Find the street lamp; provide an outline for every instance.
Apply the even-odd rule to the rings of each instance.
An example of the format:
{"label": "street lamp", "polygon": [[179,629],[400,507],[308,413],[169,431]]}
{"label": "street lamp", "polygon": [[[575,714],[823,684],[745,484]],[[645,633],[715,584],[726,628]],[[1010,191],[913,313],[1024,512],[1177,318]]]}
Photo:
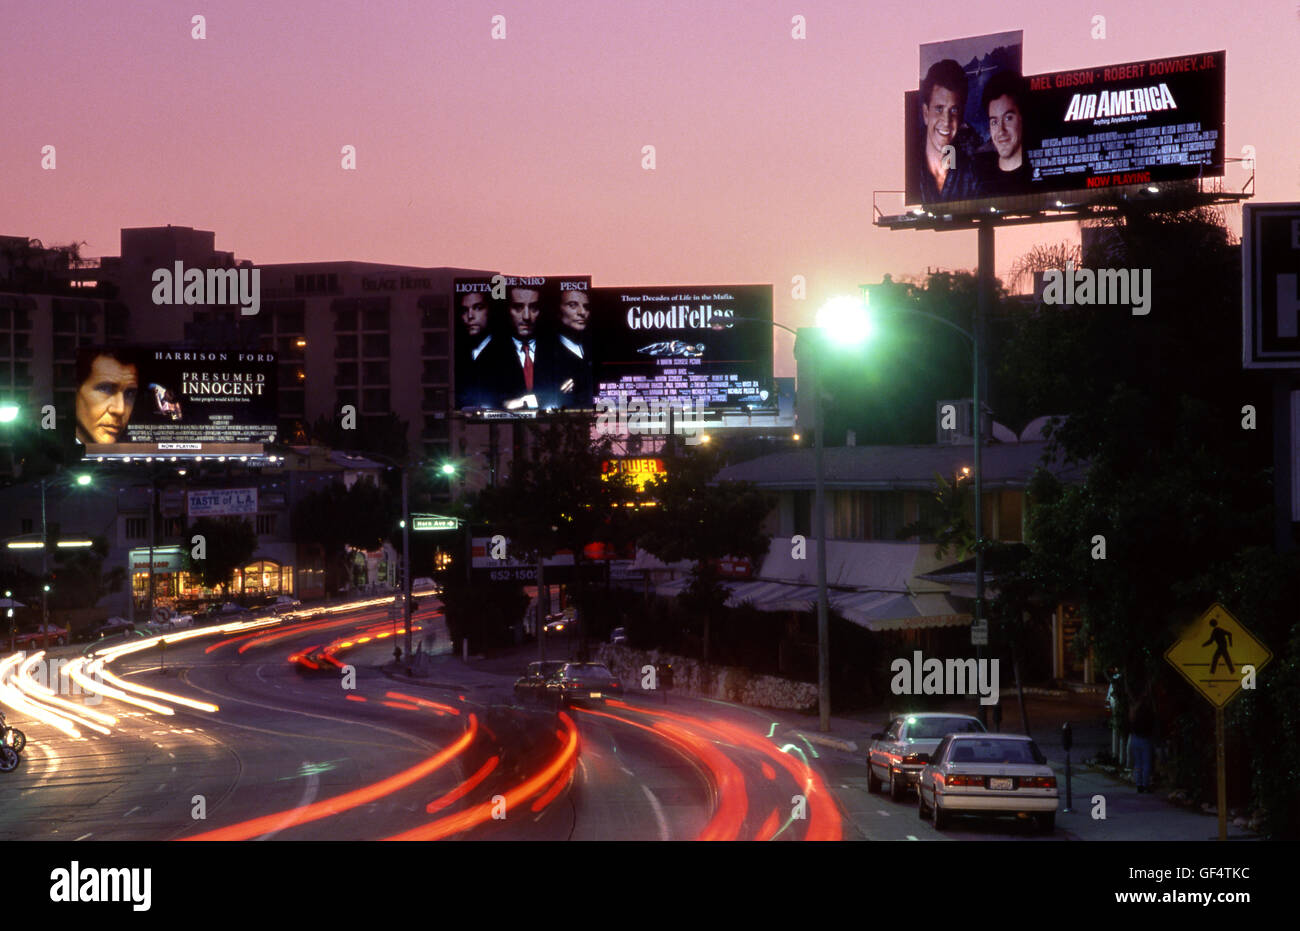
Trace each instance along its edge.
{"label": "street lamp", "polygon": [[814,354],[807,367],[812,384],[814,423],[815,475],[815,500],[814,507],[818,548],[817,554],[818,682],[819,727],[822,732],[830,731],[829,660],[829,615],[826,552],[824,443],[824,412],[817,357],[825,344],[832,343],[838,347],[856,347],[870,338],[871,326],[866,311],[866,294],[861,299],[844,296],[832,298],[818,312],[816,318],[817,327],[798,330],[765,318],[731,317],[728,322],[759,322],[791,333],[796,337],[795,354],[798,359],[801,344]]}
{"label": "street lamp", "polygon": [[91,475],[82,473],[75,476],[57,476],[53,479],[41,478],[39,482],[41,494],[42,548],[42,649],[48,649],[49,637],[48,594],[51,588],[46,581],[48,574],[48,558],[49,544],[46,511],[46,487],[55,487],[74,483],[79,486],[84,487],[91,485]]}
{"label": "street lamp", "polygon": [[[944,325],[959,333],[971,344],[973,377],[973,443],[974,449],[973,466],[975,526],[976,591],[975,596],[975,617],[972,629],[972,642],[977,648],[977,658],[982,662],[983,650],[988,636],[983,613],[985,582],[982,497],[982,404],[981,347],[978,335],[981,316],[977,313],[975,334],[945,318],[919,310],[906,310],[905,315],[922,317]],[[983,721],[986,715],[986,706],[980,705],[980,716]],[[970,468],[962,467],[963,478],[971,472]],[[868,293],[863,285],[863,294]]]}

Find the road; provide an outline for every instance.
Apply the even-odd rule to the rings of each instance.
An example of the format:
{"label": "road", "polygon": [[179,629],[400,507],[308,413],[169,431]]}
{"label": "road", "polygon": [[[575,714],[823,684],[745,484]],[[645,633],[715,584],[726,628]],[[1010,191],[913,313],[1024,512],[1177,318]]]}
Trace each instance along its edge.
{"label": "road", "polygon": [[[0,705],[29,739],[18,771],[0,776],[0,840],[368,839],[641,840],[941,840],[1208,839],[1205,819],[1114,787],[1108,821],[1086,815],[1095,784],[1076,784],[1076,814],[1059,816],[1056,832],[1045,837],[1017,819],[960,819],[942,833],[918,816],[914,796],[901,803],[868,791],[861,750],[818,748],[784,715],[722,702],[642,693],[563,711],[516,698],[512,685],[532,653],[466,664],[447,654],[435,656],[426,676],[411,677],[392,660],[392,645],[402,639],[385,603],[375,601],[292,615],[253,627],[202,628],[170,636],[165,652],[153,640],[120,641],[146,647],[106,661],[119,689],[106,696],[64,695],[35,708],[22,700],[47,668],[45,656],[0,658]],[[434,599],[412,619],[416,638],[446,644],[445,624]],[[89,687],[98,687],[76,645],[57,651]],[[63,720],[40,720],[39,707],[63,709]]]}
{"label": "road", "polygon": [[[74,707],[112,717],[103,734],[79,726],[73,737],[10,705],[10,722],[26,731],[29,742],[20,768],[0,782],[0,839],[162,840],[203,839],[618,839],[645,840],[840,837],[841,811],[815,769],[766,738],[749,713],[707,715],[637,697],[562,711],[515,700],[512,675],[483,673],[447,657],[435,682],[399,681],[384,672],[394,635],[384,607],[370,606],[248,631],[198,631],[188,640],[117,657],[106,667],[127,687],[151,689],[146,709],[112,697],[82,706],[85,696],[70,697]],[[436,604],[413,619],[423,636],[442,623]],[[317,673],[290,658],[324,656],[352,670],[324,664]],[[20,670],[9,662],[0,696],[10,695]],[[177,704],[180,698],[213,706],[209,711]],[[355,671],[354,688],[344,688],[345,671]]]}

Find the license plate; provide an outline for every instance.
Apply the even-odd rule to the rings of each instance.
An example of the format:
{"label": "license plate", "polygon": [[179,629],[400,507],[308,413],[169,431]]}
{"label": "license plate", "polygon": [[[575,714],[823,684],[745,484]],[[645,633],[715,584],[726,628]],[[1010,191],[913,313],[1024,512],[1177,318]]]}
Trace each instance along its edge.
{"label": "license plate", "polygon": [[994,777],[990,779],[989,789],[994,790],[1011,790],[1013,787],[1013,780],[1010,778],[1000,778]]}
{"label": "license plate", "polygon": [[603,693],[599,692],[591,692],[590,695],[591,698],[601,698]]}

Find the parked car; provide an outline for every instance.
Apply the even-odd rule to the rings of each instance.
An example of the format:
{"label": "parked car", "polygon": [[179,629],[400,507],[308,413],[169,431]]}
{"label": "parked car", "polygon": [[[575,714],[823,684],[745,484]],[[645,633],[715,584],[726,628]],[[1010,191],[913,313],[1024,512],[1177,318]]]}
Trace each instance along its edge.
{"label": "parked car", "polygon": [[280,595],[271,603],[270,607],[276,614],[284,612],[296,610],[302,608],[302,603],[299,599],[286,595]]}
{"label": "parked car", "polygon": [[924,819],[932,812],[935,830],[943,829],[954,815],[1010,814],[1035,818],[1042,833],[1052,833],[1059,800],[1056,777],[1035,742],[1027,736],[966,733],[945,736],[922,770],[918,784],[919,816]]}
{"label": "parked car", "polygon": [[548,617],[548,622],[545,626],[546,633],[550,634],[554,634],[563,632],[571,626],[574,622],[567,618],[557,615],[552,615]]}
{"label": "parked car", "polygon": [[557,673],[546,681],[545,690],[550,702],[560,709],[576,703],[604,703],[608,697],[621,697],[622,685],[604,664],[566,662]]}
{"label": "parked car", "polygon": [[914,713],[896,716],[890,722],[885,731],[873,734],[867,755],[868,787],[869,792],[879,792],[887,784],[890,797],[895,801],[902,801],[910,788],[914,788],[924,764],[918,758],[924,754],[933,754],[943,737],[952,733],[984,733],[985,729],[978,719],[968,715],[945,713]]}
{"label": "parked car", "polygon": [[[45,641],[46,634],[45,627],[39,624],[35,631],[18,633],[15,638],[15,649],[41,648]],[[58,646],[64,646],[68,641],[68,629],[51,624],[48,627],[48,644]]]}
{"label": "parked car", "polygon": [[536,661],[528,664],[524,676],[515,681],[514,690],[516,697],[522,700],[539,699],[544,695],[546,682],[564,667],[565,661]]}

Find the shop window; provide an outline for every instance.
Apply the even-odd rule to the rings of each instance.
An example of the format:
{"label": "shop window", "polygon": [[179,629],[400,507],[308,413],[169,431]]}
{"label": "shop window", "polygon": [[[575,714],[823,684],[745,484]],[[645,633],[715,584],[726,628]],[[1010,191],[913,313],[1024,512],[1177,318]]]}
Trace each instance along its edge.
{"label": "shop window", "polygon": [[125,535],[127,539],[144,539],[147,533],[147,518],[126,518],[125,523]]}

